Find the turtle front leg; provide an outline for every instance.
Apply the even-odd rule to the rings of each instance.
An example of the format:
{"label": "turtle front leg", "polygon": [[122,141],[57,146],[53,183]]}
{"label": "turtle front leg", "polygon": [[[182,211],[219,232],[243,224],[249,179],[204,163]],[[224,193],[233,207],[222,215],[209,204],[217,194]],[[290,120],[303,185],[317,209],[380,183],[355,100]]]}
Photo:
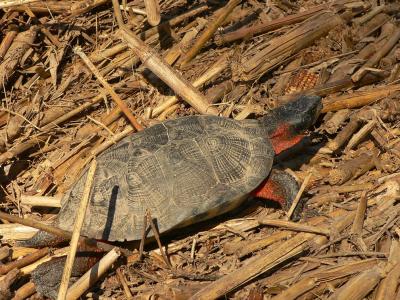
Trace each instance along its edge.
{"label": "turtle front leg", "polygon": [[279,203],[282,208],[286,210],[289,209],[299,189],[298,183],[296,181],[291,175],[283,171],[275,169],[272,169],[268,178],[261,183],[251,194],[256,197],[274,201]]}

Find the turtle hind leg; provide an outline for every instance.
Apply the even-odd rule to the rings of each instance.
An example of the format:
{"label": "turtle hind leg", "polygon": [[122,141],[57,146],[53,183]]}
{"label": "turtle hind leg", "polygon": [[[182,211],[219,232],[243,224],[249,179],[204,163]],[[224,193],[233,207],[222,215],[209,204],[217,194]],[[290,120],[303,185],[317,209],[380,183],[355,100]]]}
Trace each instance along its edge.
{"label": "turtle hind leg", "polygon": [[39,231],[31,238],[27,240],[19,241],[18,240],[15,244],[16,246],[25,247],[36,248],[50,246],[55,246],[67,241],[66,239],[46,232],[44,231]]}
{"label": "turtle hind leg", "polygon": [[275,169],[272,169],[268,178],[261,183],[251,194],[256,197],[274,201],[279,203],[283,209],[288,210],[290,207],[299,189],[297,181],[289,174],[283,171]]}
{"label": "turtle hind leg", "polygon": [[[35,284],[36,290],[40,295],[52,299],[57,299],[57,296],[61,281],[64,267],[66,262],[66,256],[61,257],[57,257],[41,264],[31,273],[31,281]],[[76,281],[88,270],[96,263],[97,263],[104,253],[97,248],[86,244],[80,244],[77,250],[75,259],[72,267],[69,287]]]}

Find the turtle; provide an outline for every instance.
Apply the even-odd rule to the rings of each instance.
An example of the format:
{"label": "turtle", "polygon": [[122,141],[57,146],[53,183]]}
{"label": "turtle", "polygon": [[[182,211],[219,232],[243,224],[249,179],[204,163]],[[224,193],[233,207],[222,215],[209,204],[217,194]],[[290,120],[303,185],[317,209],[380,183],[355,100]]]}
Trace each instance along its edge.
{"label": "turtle", "polygon": [[[250,196],[276,201],[284,208],[289,207],[298,190],[298,185],[295,179],[286,172],[272,168],[275,155],[280,153],[298,143],[303,137],[302,133],[315,122],[321,111],[321,98],[317,96],[308,96],[302,95],[294,101],[273,110],[258,119],[249,119],[240,121],[213,115],[192,115],[160,123],[126,137],[106,150],[97,157],[97,166],[84,223],[81,231],[81,235],[94,239],[110,241],[122,241],[141,240],[144,228],[143,216],[148,209],[156,222],[161,234],[215,217],[237,208]],[[50,298],[56,298],[64,264],[66,258],[56,258],[39,266],[31,275],[37,291],[41,294]],[[88,171],[87,169],[62,199],[62,206],[53,225],[68,231],[72,230],[76,211],[83,193]],[[46,232],[40,231],[32,238],[22,244],[31,247],[56,244],[59,240]],[[74,264],[72,282],[95,262],[91,257],[78,254]]]}
{"label": "turtle", "polygon": [[[239,207],[250,195],[275,201],[285,208],[289,207],[298,189],[297,183],[292,176],[285,172],[272,169],[274,156],[298,143],[303,137],[302,132],[310,127],[316,120],[321,110],[321,97],[302,95],[295,100],[275,109],[258,119],[237,120],[213,115],[193,115],[165,121],[126,137],[99,155],[89,202],[81,234],[90,238],[108,241],[125,241],[140,240],[143,233],[143,217],[148,209],[157,223],[160,234],[206,220],[225,213]],[[53,225],[65,230],[72,231],[75,216],[83,191],[88,171],[87,169],[62,199],[62,206]],[[40,231],[32,238],[24,242],[24,246],[39,246],[51,244],[54,239],[53,235]]]}

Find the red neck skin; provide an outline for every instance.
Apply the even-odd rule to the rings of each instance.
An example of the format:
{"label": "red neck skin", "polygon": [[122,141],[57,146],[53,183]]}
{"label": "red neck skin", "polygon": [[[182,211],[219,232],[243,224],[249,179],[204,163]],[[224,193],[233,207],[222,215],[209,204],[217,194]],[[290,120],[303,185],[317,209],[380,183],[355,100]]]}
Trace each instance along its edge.
{"label": "red neck skin", "polygon": [[[289,124],[283,122],[270,136],[271,141],[276,155],[300,142],[304,135],[294,135],[291,133]],[[267,179],[262,182],[251,194],[256,197],[274,201],[279,203],[284,208],[287,200],[279,184],[275,183],[267,178]]]}
{"label": "red neck skin", "polygon": [[300,135],[293,135],[290,131],[289,125],[290,124],[284,123],[280,125],[279,126],[270,136],[271,141],[276,155],[300,142],[304,136],[299,134]]}
{"label": "red neck skin", "polygon": [[266,200],[271,200],[279,203],[281,207],[285,207],[286,201],[286,200],[282,192],[282,191],[277,184],[270,180],[266,179],[251,193],[252,196],[265,199]]}

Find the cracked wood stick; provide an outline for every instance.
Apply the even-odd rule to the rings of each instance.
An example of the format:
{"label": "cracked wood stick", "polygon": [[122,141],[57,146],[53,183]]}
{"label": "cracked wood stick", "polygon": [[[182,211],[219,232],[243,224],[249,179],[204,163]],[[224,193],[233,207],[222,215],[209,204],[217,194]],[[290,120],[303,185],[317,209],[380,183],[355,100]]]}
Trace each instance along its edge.
{"label": "cracked wood stick", "polygon": [[182,97],[185,101],[200,113],[218,115],[218,110],[208,104],[208,102],[201,93],[196,90],[196,88],[185,79],[171,67],[149,47],[138,38],[131,32],[125,29],[121,29],[121,38],[125,40],[140,59],[146,67],[147,67],[173,90],[177,94]]}
{"label": "cracked wood stick", "polygon": [[39,26],[32,26],[27,30],[17,34],[11,45],[5,54],[3,59],[0,65],[0,87],[3,88],[3,86],[7,85],[9,78],[11,78],[14,72],[21,60],[25,54],[31,47],[34,42],[39,31]]}
{"label": "cracked wood stick", "polygon": [[176,71],[169,65],[151,48],[128,29],[124,25],[118,1],[117,0],[113,0],[114,14],[120,29],[118,32],[121,39],[127,42],[129,46],[137,57],[141,60],[144,65],[148,68],[165,83],[177,94],[183,98],[186,102],[199,112],[203,114],[209,114],[218,115],[218,110],[215,108],[210,106],[204,96]]}
{"label": "cracked wood stick", "polygon": [[365,23],[380,13],[384,12],[385,5],[381,5],[374,8],[370,11],[362,16],[357,18],[353,20],[353,24],[361,25],[361,24]]}
{"label": "cracked wood stick", "polygon": [[337,150],[344,145],[353,134],[359,127],[361,122],[357,116],[353,116],[343,129],[337,134],[335,138],[327,143],[326,147],[332,151],[336,151]]}
{"label": "cracked wood stick", "polygon": [[142,126],[141,126],[133,115],[129,108],[108,83],[89,59],[79,46],[74,48],[74,52],[79,55],[92,72],[111,96],[114,101],[129,120],[133,127],[138,131],[144,130]]}
{"label": "cracked wood stick", "polygon": [[4,36],[2,41],[0,45],[0,60],[1,62],[13,42],[18,33],[18,28],[9,26],[11,27],[10,28]]}
{"label": "cracked wood stick", "polygon": [[388,262],[385,268],[385,271],[388,272],[386,277],[381,281],[377,289],[376,293],[375,300],[396,299],[396,292],[400,276],[400,244],[398,240],[392,240],[389,253]]}
{"label": "cracked wood stick", "polygon": [[181,60],[181,66],[184,66],[190,62],[197,54],[201,49],[217,30],[218,28],[233,10],[242,0],[230,0],[226,6],[218,13],[214,20],[210,21],[206,28],[202,34],[196,41],[192,47]]}
{"label": "cracked wood stick", "polygon": [[62,300],[66,299],[67,292],[70,279],[78,245],[80,236],[80,232],[84,222],[85,215],[89,201],[91,190],[93,184],[96,167],[96,160],[93,160],[88,171],[87,177],[80,205],[75,219],[74,226],[70,243],[70,252],[68,253],[63,273],[59,291],[57,299]]}
{"label": "cracked wood stick", "polygon": [[[202,86],[206,82],[215,76],[216,76],[226,69],[228,65],[228,59],[229,55],[222,55],[220,59],[219,59],[208,69],[198,78],[192,83],[195,88]],[[177,96],[169,97],[159,105],[152,110],[152,117],[155,117],[159,115],[164,111],[178,102],[179,100]]]}
{"label": "cracked wood stick", "polygon": [[308,278],[304,278],[300,280],[294,284],[289,288],[285,290],[276,296],[271,298],[271,300],[290,300],[295,299],[306,292],[309,291],[319,284],[318,279],[313,277],[309,278],[308,276]]}
{"label": "cracked wood stick", "polygon": [[378,287],[376,295],[375,300],[396,299],[396,291],[400,277],[400,263],[396,264],[393,268],[381,282],[381,286]]}

